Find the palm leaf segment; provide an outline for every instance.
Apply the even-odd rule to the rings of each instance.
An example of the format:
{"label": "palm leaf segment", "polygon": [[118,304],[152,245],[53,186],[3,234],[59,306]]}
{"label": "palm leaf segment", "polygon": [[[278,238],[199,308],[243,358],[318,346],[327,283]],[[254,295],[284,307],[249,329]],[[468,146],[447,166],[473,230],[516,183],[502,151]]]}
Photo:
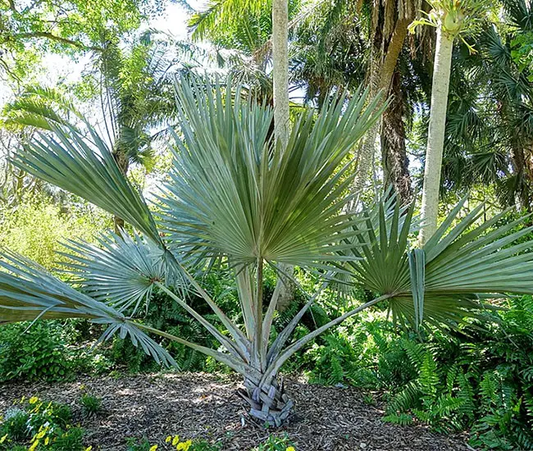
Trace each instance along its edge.
{"label": "palm leaf segment", "polygon": [[96,245],[85,242],[78,242],[70,240],[65,246],[69,252],[63,254],[72,260],[67,265],[67,271],[80,279],[82,290],[95,299],[109,303],[121,311],[131,311],[131,315],[135,314],[140,306],[144,304],[147,310],[155,282],[161,282],[167,285],[178,289],[182,288],[186,282],[180,273],[176,271],[174,266],[166,264],[163,251],[151,242],[143,239],[135,233],[131,236],[123,232],[120,236],[114,233],[100,236]]}
{"label": "palm leaf segment", "polygon": [[61,128],[55,125],[49,124],[54,131],[54,137],[41,133],[38,138],[23,146],[23,150],[16,154],[13,161],[15,165],[40,178],[83,198],[130,223],[156,244],[161,241],[153,218],[142,196],[122,174],[107,144],[90,127],[88,139],[70,125]]}
{"label": "palm leaf segment", "polygon": [[[347,262],[357,284],[369,290],[389,297],[389,306],[395,319],[418,327],[423,319],[434,325],[457,325],[469,316],[479,316],[485,308],[479,301],[487,296],[498,297],[505,293],[533,294],[533,254],[530,241],[522,241],[533,230],[530,226],[518,231],[513,231],[525,218],[494,228],[504,218],[505,212],[478,226],[476,224],[483,214],[483,205],[478,206],[461,220],[457,218],[464,204],[464,200],[455,207],[434,235],[422,249],[409,249],[409,232],[413,222],[413,207],[403,213],[397,205],[391,213],[380,203],[377,214],[369,209],[364,213],[367,219],[365,226],[354,226],[360,247],[355,253],[361,260]],[[372,216],[380,218],[377,222],[372,220]]]}

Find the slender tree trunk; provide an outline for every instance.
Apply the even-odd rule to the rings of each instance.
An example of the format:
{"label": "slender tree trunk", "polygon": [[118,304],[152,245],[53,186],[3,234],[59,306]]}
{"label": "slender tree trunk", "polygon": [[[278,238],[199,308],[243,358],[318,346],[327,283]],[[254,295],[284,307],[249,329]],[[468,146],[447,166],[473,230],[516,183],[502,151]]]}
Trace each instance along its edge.
{"label": "slender tree trunk", "polygon": [[[121,172],[126,177],[129,167],[129,159],[125,152],[121,149],[117,148],[113,154],[115,161]],[[121,218],[117,216],[113,216],[114,225],[114,229],[115,233],[120,234],[123,229],[124,229],[125,225],[125,221]]]}
{"label": "slender tree trunk", "polygon": [[[288,143],[290,130],[289,111],[289,85],[288,80],[289,76],[288,67],[288,0],[273,0],[272,9],[272,35],[273,57],[273,89],[274,111],[274,133],[276,141],[284,151]],[[282,284],[281,290],[278,303],[278,309],[282,310],[287,307],[293,298],[294,287],[291,281],[286,277],[280,276],[278,282]],[[280,269],[291,277],[294,272],[293,268],[288,265],[282,265]]]}
{"label": "slender tree trunk", "polygon": [[[376,96],[381,90],[384,102],[388,96],[397,62],[405,40],[407,35],[410,19],[400,19],[397,22],[391,37],[388,43],[387,50],[384,58],[380,57],[382,37],[374,40],[370,66],[369,87],[371,96]],[[358,194],[362,191],[370,176],[372,167],[372,163],[377,149],[376,144],[380,129],[382,123],[378,122],[367,132],[359,153],[357,170],[352,187],[353,192]],[[351,205],[351,210],[355,209],[356,205]]]}
{"label": "slender tree trunk", "polygon": [[396,70],[393,77],[391,88],[392,97],[389,108],[384,112],[381,138],[382,148],[382,155],[384,175],[384,183],[385,187],[392,185],[397,193],[402,204],[407,204],[411,201],[412,197],[411,179],[408,166],[409,162],[407,155],[406,149],[404,116],[405,108],[404,96],[402,92],[401,76],[400,72]]}
{"label": "slender tree trunk", "polygon": [[514,143],[511,152],[511,160],[513,168],[513,172],[517,180],[516,189],[513,201],[515,204],[519,203],[520,208],[531,211],[531,203],[529,193],[529,186],[533,179],[533,174],[529,173],[531,168],[526,169],[526,159],[524,151],[522,147]]}
{"label": "slender tree trunk", "polygon": [[432,88],[430,121],[425,165],[422,204],[422,218],[423,224],[420,237],[420,243],[423,244],[436,232],[438,219],[438,205],[442,163],[445,137],[445,130],[453,47],[453,36],[442,31],[442,25],[437,30],[437,40]]}
{"label": "slender tree trunk", "polygon": [[289,136],[289,109],[288,64],[288,4],[287,0],[273,0],[272,11],[272,35],[273,57],[273,88],[274,110],[274,127],[276,140],[281,143],[282,148],[286,147]]}

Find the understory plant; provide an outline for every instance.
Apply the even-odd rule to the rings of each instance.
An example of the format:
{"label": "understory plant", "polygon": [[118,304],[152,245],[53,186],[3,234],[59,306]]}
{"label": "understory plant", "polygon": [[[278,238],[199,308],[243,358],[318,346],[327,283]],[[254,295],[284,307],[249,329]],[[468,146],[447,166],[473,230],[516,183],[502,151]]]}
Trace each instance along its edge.
{"label": "understory plant", "polygon": [[0,381],[5,381],[17,379],[59,381],[72,377],[75,362],[66,347],[65,332],[59,324],[52,323],[47,325],[37,323],[34,327],[28,328],[29,324],[18,324],[3,328],[0,332]]}
{"label": "understory plant", "polygon": [[[126,221],[135,232],[102,235],[97,245],[71,240],[67,245],[71,283],[58,280],[36,264],[8,250],[2,250],[0,281],[0,322],[73,317],[85,318],[108,326],[102,338],[128,337],[162,364],[175,365],[173,357],[150,335],[173,341],[210,356],[243,375],[245,388],[240,395],[250,404],[250,414],[268,425],[281,425],[294,407],[278,378],[279,369],[314,338],[363,310],[386,302],[396,320],[419,328],[423,320],[448,327],[458,326],[467,315],[481,316],[485,311],[480,299],[504,292],[533,293],[533,266],[532,243],[520,241],[531,229],[508,233],[522,220],[494,229],[499,217],[476,225],[483,211],[480,206],[459,220],[460,203],[423,248],[411,248],[411,233],[418,222],[413,218],[413,206],[402,208],[390,198],[353,215],[345,207],[354,197],[348,190],[354,165],[350,152],[379,116],[378,102],[358,91],[352,98],[338,97],[318,114],[311,109],[301,114],[294,124],[288,144],[277,143],[271,133],[272,110],[244,95],[241,87],[204,84],[193,80],[176,86],[179,127],[175,132],[174,162],[167,183],[151,201],[151,210],[144,198],[120,172],[111,149],[91,128],[87,137],[67,126],[37,137],[17,153],[12,164],[91,202]],[[279,275],[281,264],[310,268],[322,276],[322,286],[280,331],[273,327],[280,290],[280,284],[266,300],[263,291],[267,267]],[[155,292],[166,293],[220,343],[216,349],[201,345],[143,323],[134,317],[145,308]],[[300,321],[332,280],[372,293],[372,298],[300,337],[291,339]],[[240,306],[239,315],[230,317],[199,283],[198,273],[215,262],[222,262],[232,269]],[[214,315],[204,316],[184,300],[189,290],[202,298]]]}
{"label": "understory plant", "polygon": [[[386,420],[396,423],[409,424],[416,420],[429,424],[438,430],[452,431],[469,430],[471,435],[470,444],[476,448],[509,450],[516,449],[533,450],[533,358],[530,351],[533,347],[533,301],[530,295],[511,299],[505,303],[509,308],[498,313],[498,322],[482,328],[477,323],[465,325],[456,336],[438,333],[426,340],[417,342],[403,338],[395,342],[403,351],[403,361],[395,359],[396,367],[410,378],[393,396],[388,406]],[[392,348],[391,342],[380,350],[385,359]]]}
{"label": "understory plant", "polygon": [[36,397],[27,398],[23,397],[7,410],[4,416],[0,421],[0,451],[9,451],[18,449],[33,451],[39,449],[46,449],[58,451],[83,451],[87,449],[83,443],[83,428],[72,426],[72,413],[69,406],[51,401],[46,401]]}

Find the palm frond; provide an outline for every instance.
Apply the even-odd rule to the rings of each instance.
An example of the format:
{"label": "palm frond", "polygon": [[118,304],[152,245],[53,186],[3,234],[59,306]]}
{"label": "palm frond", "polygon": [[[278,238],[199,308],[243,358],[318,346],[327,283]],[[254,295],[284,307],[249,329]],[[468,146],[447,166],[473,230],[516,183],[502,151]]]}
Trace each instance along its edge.
{"label": "palm frond", "polygon": [[121,172],[108,146],[93,129],[89,127],[90,139],[86,138],[71,126],[60,128],[53,125],[54,137],[42,134],[27,144],[14,155],[13,164],[33,175],[81,197],[128,222],[156,243],[160,244],[161,240],[154,221],[142,194],[136,190]]}
{"label": "palm frond", "polygon": [[177,365],[171,356],[159,345],[138,328],[134,323],[117,310],[78,291],[53,276],[34,262],[7,250],[0,250],[0,324],[4,323],[22,321],[33,321],[39,319],[85,318],[97,323],[109,325],[101,339],[105,340],[117,334],[122,338],[129,336],[135,346],[140,346],[159,363],[170,365]]}
{"label": "palm frond", "polygon": [[380,116],[377,100],[368,100],[366,92],[359,91],[350,101],[340,97],[316,116],[313,111],[304,112],[294,126],[286,150],[274,144],[269,133],[272,117],[270,108],[258,105],[250,98],[242,99],[238,92],[233,97],[231,82],[225,90],[218,86],[182,85],[177,88],[182,140],[176,134],[179,151],[175,153],[174,169],[161,201],[163,210],[161,223],[168,233],[168,243],[179,248],[194,249],[210,255],[224,254],[239,262],[247,264],[262,259],[284,263],[304,265],[330,259],[338,248],[333,244],[346,233],[349,217],[342,214],[342,208],[349,201],[348,188],[350,181],[347,175],[352,166],[348,155],[363,134]]}
{"label": "palm frond", "polygon": [[392,220],[387,220],[382,203],[379,207],[379,229],[374,227],[367,211],[366,229],[356,227],[359,244],[354,253],[363,259],[349,262],[347,266],[359,286],[381,295],[389,295],[389,306],[395,319],[418,327],[423,320],[435,325],[455,326],[468,317],[479,317],[486,307],[481,301],[487,298],[503,297],[506,293],[533,294],[533,242],[523,239],[532,232],[533,226],[514,231],[517,226],[524,224],[527,216],[495,228],[506,213],[500,214],[478,226],[478,221],[483,214],[483,205],[478,206],[459,221],[458,216],[467,199],[463,199],[452,211],[422,249],[410,249],[407,237],[412,219],[411,213],[405,214],[404,223],[400,226],[398,208]]}
{"label": "palm frond", "polygon": [[122,312],[127,311],[133,316],[141,305],[148,307],[156,281],[178,289],[184,286],[184,280],[181,274],[176,272],[176,265],[170,265],[165,259],[165,253],[151,242],[144,240],[135,233],[132,237],[125,233],[118,235],[113,232],[98,238],[96,244],[80,241],[69,240],[65,246],[70,253],[62,253],[73,261],[66,265],[67,271],[80,279],[82,290],[95,299],[110,304]]}

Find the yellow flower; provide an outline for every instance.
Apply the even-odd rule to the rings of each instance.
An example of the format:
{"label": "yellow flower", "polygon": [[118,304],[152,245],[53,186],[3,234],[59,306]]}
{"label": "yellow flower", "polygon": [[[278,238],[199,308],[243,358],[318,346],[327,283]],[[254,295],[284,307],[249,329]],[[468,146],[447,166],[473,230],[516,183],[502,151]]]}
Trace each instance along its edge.
{"label": "yellow flower", "polygon": [[290,446],[286,448],[286,451],[295,451],[295,448],[292,446]]}
{"label": "yellow flower", "polygon": [[36,438],[39,439],[43,438],[46,434],[46,429],[43,430],[36,435]]}
{"label": "yellow flower", "polygon": [[179,437],[177,434],[173,439],[172,441],[172,445],[175,446],[179,443]]}
{"label": "yellow flower", "polygon": [[28,450],[29,451],[34,451],[39,444],[40,441],[38,439],[36,440],[35,440]]}
{"label": "yellow flower", "polygon": [[50,441],[49,437],[46,437],[44,443],[46,445],[48,445]]}
{"label": "yellow flower", "polygon": [[8,435],[9,434],[5,434],[4,436],[0,438],[0,445],[2,442],[3,444],[6,439],[7,439]]}
{"label": "yellow flower", "polygon": [[151,451],[157,451],[158,445],[156,445],[158,444],[154,445],[148,450]]}
{"label": "yellow flower", "polygon": [[85,448],[85,451],[91,451],[92,450],[92,446],[88,446],[90,447]]}
{"label": "yellow flower", "polygon": [[170,443],[172,440],[172,436],[168,436],[165,441],[166,443]]}
{"label": "yellow flower", "polygon": [[176,450],[188,451],[188,450],[191,446],[192,445],[192,441],[190,440],[186,440],[188,441],[178,444],[178,447],[177,445]]}
{"label": "yellow flower", "polygon": [[39,398],[34,396],[35,397],[31,397],[29,401],[30,404],[34,404],[38,402],[39,400]]}

